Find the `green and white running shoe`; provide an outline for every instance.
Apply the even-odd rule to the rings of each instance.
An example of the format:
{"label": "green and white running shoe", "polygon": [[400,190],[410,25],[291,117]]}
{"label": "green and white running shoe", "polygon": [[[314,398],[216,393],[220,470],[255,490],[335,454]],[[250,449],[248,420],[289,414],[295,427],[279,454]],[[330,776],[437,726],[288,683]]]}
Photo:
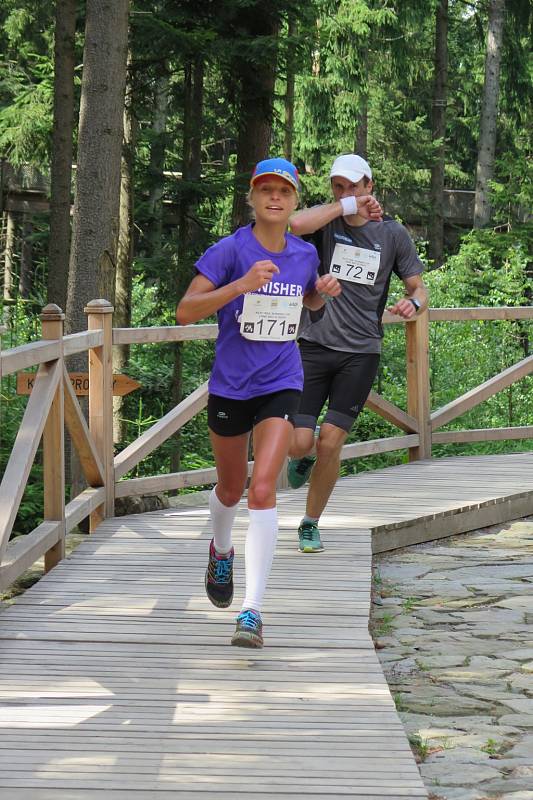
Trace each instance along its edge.
{"label": "green and white running shoe", "polygon": [[309,477],[315,462],[315,457],[304,457],[300,459],[293,459],[289,460],[287,472],[287,476],[289,484],[294,489],[299,488],[305,484]]}
{"label": "green and white running shoe", "polygon": [[304,553],[314,553],[323,551],[324,549],[321,539],[319,529],[316,523],[312,522],[303,522],[299,527],[298,531],[299,539],[299,550]]}

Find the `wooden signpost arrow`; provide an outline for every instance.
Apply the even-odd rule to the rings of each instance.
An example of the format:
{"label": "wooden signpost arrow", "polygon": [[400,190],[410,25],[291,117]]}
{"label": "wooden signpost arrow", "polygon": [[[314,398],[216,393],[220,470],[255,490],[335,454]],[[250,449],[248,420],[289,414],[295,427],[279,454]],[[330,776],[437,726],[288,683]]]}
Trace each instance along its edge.
{"label": "wooden signpost arrow", "polygon": [[[113,374],[113,396],[124,396],[139,388],[141,384],[128,376],[123,374]],[[88,373],[68,373],[76,396],[87,396],[89,392],[89,377]],[[31,394],[36,374],[36,372],[19,372],[17,375],[17,383],[16,390],[18,395],[27,395]]]}

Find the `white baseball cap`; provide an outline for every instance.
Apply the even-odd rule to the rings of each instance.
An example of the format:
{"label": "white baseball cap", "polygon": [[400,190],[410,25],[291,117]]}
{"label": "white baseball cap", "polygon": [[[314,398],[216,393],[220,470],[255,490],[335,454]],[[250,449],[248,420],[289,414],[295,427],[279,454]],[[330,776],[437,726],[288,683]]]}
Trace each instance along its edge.
{"label": "white baseball cap", "polygon": [[368,163],[360,156],[353,154],[342,155],[335,159],[330,172],[330,178],[339,176],[347,179],[353,183],[357,183],[365,176],[372,180],[372,172]]}

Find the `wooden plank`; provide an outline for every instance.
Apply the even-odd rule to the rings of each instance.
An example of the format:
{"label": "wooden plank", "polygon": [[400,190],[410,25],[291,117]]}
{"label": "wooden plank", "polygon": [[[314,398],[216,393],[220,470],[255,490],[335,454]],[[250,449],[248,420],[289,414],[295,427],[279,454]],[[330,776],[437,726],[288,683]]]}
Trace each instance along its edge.
{"label": "wooden plank", "polygon": [[61,523],[57,521],[48,521],[41,524],[30,533],[16,538],[9,543],[0,569],[0,591],[4,591],[26,570],[34,564],[48,549],[56,544],[61,537]]}
{"label": "wooden plank", "polygon": [[391,314],[387,309],[383,313],[382,320],[381,320],[383,324],[404,324],[406,323],[405,319],[399,316]]}
{"label": "wooden plank", "polygon": [[[161,766],[138,759],[120,759],[120,765],[114,765],[109,757],[102,756],[99,760],[67,759],[65,764],[59,764],[52,758],[50,763],[44,760],[28,758],[28,769],[21,763],[7,761],[1,765],[8,778],[34,772],[34,776],[51,780],[59,778],[86,780],[89,784],[97,776],[101,779],[122,779],[125,784],[136,778],[153,782],[155,788],[162,783],[168,785],[194,782],[197,766],[193,763],[182,764],[184,757],[176,761],[163,757]],[[337,760],[338,770],[316,769],[316,759],[296,756],[293,760],[294,768],[292,773],[284,760],[276,760],[276,784],[288,787],[295,786],[294,772],[305,771],[306,779],[301,781],[302,786],[313,786],[330,781],[335,786],[350,786],[349,782],[369,783],[376,787],[407,783],[413,774],[407,763],[399,761],[390,765],[388,771],[383,771],[378,782],[372,783],[379,765],[369,759],[365,767],[357,761]],[[241,779],[235,777],[235,769],[231,764],[231,758],[226,757],[223,764],[219,765],[216,756],[210,756],[201,772],[205,783],[221,785],[229,781],[241,783]],[[252,782],[269,784],[269,758],[252,755],[248,759],[244,755],[241,763]]]}
{"label": "wooden plank", "polygon": [[406,326],[406,360],[407,382],[407,408],[408,414],[417,420],[419,440],[416,446],[409,448],[409,460],[414,461],[431,457],[430,397],[429,372],[429,318],[427,310],[416,316],[414,321]]}
{"label": "wooden plank", "polygon": [[533,355],[527,357],[459,397],[431,414],[431,427],[433,431],[446,424],[505,388],[533,372]]}
{"label": "wooden plank", "polygon": [[96,487],[104,485],[104,468],[83,413],[78,403],[67,372],[64,367],[63,376],[64,398],[64,411],[65,423],[77,452],[82,469],[89,486]]}
{"label": "wooden plank", "polygon": [[[6,331],[6,326],[0,324],[0,390],[1,392],[2,370],[3,365],[2,356],[2,336]],[[0,406],[0,412],[1,410],[1,404]]]}
{"label": "wooden plank", "polygon": [[68,503],[65,508],[65,518],[66,532],[68,533],[84,519],[102,505],[105,500],[105,491],[104,487],[87,489],[82,492],[75,498]]}
{"label": "wooden plank", "polygon": [[142,435],[115,457],[115,481],[119,480],[123,475],[135,466],[207,405],[207,381],[197,389],[157,422]]}
{"label": "wooden plank", "polygon": [[465,443],[481,441],[489,441],[512,440],[533,438],[533,426],[513,426],[515,427],[460,430],[446,431],[437,431],[432,434],[432,440],[434,444]]}
{"label": "wooden plank", "polygon": [[49,410],[59,383],[62,367],[60,361],[40,365],[36,385],[37,391],[30,397],[0,486],[0,564],[2,564],[14,521],[19,507],[37,448],[39,444]]}
{"label": "wooden plank", "polygon": [[480,320],[502,320],[533,319],[533,308],[529,306],[524,307],[496,307],[492,308],[488,307],[452,308],[429,308],[429,317],[430,321],[457,321]]}
{"label": "wooden plank", "polygon": [[[202,742],[199,736],[189,735],[182,736],[178,726],[174,726],[165,737],[155,741],[145,736],[143,741],[142,732],[137,725],[135,730],[87,731],[73,728],[71,737],[68,731],[51,725],[49,729],[26,730],[14,727],[4,729],[9,735],[9,739],[2,737],[0,752],[12,747],[19,747],[24,740],[33,751],[55,747],[61,752],[71,747],[74,754],[87,743],[97,751],[104,748],[111,753],[130,753],[142,748],[142,752],[148,754],[170,754],[178,756],[192,756],[201,751]],[[370,757],[375,743],[380,746],[383,741],[391,741],[391,760],[404,761],[409,754],[403,726],[391,728],[389,737],[376,727],[366,726],[360,732],[369,736],[368,744],[354,748],[357,739],[339,741],[335,754],[338,758],[351,757]],[[243,740],[233,740],[224,734],[211,731],[206,738],[203,751],[209,746],[209,751],[215,754],[231,756],[238,753],[242,746],[242,752],[250,755],[261,752],[261,745],[265,738],[252,731],[250,737]],[[289,733],[282,739],[288,739],[289,749],[284,741],[278,741],[280,756],[286,755],[288,750],[295,756],[320,753],[321,743],[309,735],[302,742]],[[270,748],[275,745],[276,735],[269,734]],[[294,707],[286,709],[289,715],[294,713]]]}
{"label": "wooden plank", "polygon": [[533,514],[533,491],[528,496],[512,501],[502,500],[501,502],[469,510],[463,510],[459,513],[451,516],[436,517],[429,521],[422,520],[417,523],[411,522],[404,527],[393,530],[375,528],[372,540],[373,552],[378,553],[428,541],[433,541],[480,528],[531,515]]}
{"label": "wooden plank", "polygon": [[[216,468],[209,468],[172,473],[164,475],[152,476],[118,481],[115,485],[115,497],[137,496],[152,494],[214,483],[218,480]],[[253,461],[249,469],[249,475],[253,466]]]}
{"label": "wooden plank", "polygon": [[367,407],[385,419],[408,433],[417,433],[419,427],[417,419],[396,406],[386,399],[372,390],[366,402]]}
{"label": "wooden plank", "polygon": [[67,335],[63,337],[63,350],[65,358],[72,355],[102,346],[103,344],[103,331],[98,330],[89,330]]}
{"label": "wooden plank", "polygon": [[[353,760],[348,756],[333,756],[326,766],[318,766],[314,755],[278,756],[276,760],[276,772],[281,775],[289,775],[297,769],[305,768],[306,772],[319,776],[336,773],[340,771],[371,775],[374,768],[379,765],[381,760],[373,760],[368,753],[355,755]],[[51,750],[35,749],[24,755],[13,749],[7,750],[1,749],[0,754],[0,761],[3,771],[20,771],[26,763],[27,769],[57,770],[58,756]],[[70,771],[93,771],[100,768],[113,770],[114,755],[102,749],[86,757],[82,755],[74,756],[62,767]],[[158,765],[159,756],[139,751],[138,753],[124,754],[116,771],[141,774],[150,774]],[[172,754],[168,753],[161,760],[161,766],[177,774],[189,772],[198,766],[193,754]],[[267,754],[258,758],[254,755],[243,754],[243,761],[248,767],[248,775],[267,776],[272,772],[271,757]],[[212,754],[211,761],[206,767],[206,774],[231,774],[231,770],[236,771],[229,758],[224,754]],[[406,759],[396,758],[391,754],[390,763],[386,764],[387,771],[411,776],[413,767]]]}
{"label": "wooden plank", "polygon": [[51,361],[60,357],[61,346],[59,341],[40,341],[29,344],[20,346],[6,351],[0,352],[0,374],[4,377],[10,374],[47,362]]}
{"label": "wooden plank", "polygon": [[411,435],[390,437],[374,440],[344,445],[341,451],[341,460],[345,460],[351,458],[356,458],[386,452],[390,452],[401,449],[408,448],[418,445],[419,441],[419,434],[413,434]]}
{"label": "wooden plank", "polygon": [[102,345],[89,350],[89,430],[103,467],[105,502],[92,512],[90,518],[90,530],[94,530],[104,517],[110,517],[114,512],[113,420],[113,410],[112,387],[113,381],[112,358],[112,316],[113,308],[107,300],[91,300],[84,310],[88,317],[88,330],[100,330],[103,336]]}
{"label": "wooden plank", "polygon": [[[62,782],[60,786],[54,782],[54,789],[48,790],[44,782],[34,781],[25,781],[23,777],[18,781],[9,783],[9,800],[57,800],[59,796],[65,800],[84,800],[88,798],[101,800],[103,796],[102,791],[106,792],[106,800],[132,800],[132,790],[136,800],[153,800],[159,796],[173,800],[181,798],[188,800],[213,800],[214,794],[218,796],[220,792],[230,792],[235,798],[237,787],[224,783],[216,788],[195,784],[170,788],[167,783],[164,788],[151,785],[147,788],[137,782],[125,788],[125,782],[103,786],[99,784],[82,784],[78,782]],[[428,798],[425,790],[418,788],[398,788],[363,786],[354,786],[345,790],[335,789],[333,795],[330,787],[315,787],[312,796],[313,800],[339,800],[343,796],[350,797],[377,798],[381,800],[411,800],[416,797]],[[308,789],[301,792],[291,790],[289,794],[280,794],[276,791],[264,791],[252,782],[244,791],[244,796],[258,800],[278,800],[283,797],[292,800],[309,800],[310,794]],[[57,795],[60,788],[62,795]]]}
{"label": "wooden plank", "polygon": [[[57,385],[44,427],[42,436],[43,448],[43,469],[44,521],[59,521],[59,534],[56,541],[44,553],[44,568],[47,573],[65,557],[65,520],[64,516],[65,492],[64,423],[64,403],[62,382],[60,377]],[[62,344],[64,315],[56,304],[47,304],[41,315],[43,340],[61,340],[61,362],[57,365],[61,375],[63,362]]]}
{"label": "wooden plank", "polygon": [[194,340],[216,339],[218,335],[218,325],[214,324],[198,324],[200,325],[134,328],[113,328],[113,345],[124,344],[138,344],[187,341]]}
{"label": "wooden plank", "polygon": [[[386,792],[381,789],[375,790],[366,788],[361,794],[372,800],[403,800],[407,798],[424,797],[428,795],[416,789],[400,789],[392,793]],[[19,788],[10,788],[9,800],[57,800],[58,796],[56,790],[33,788],[29,789]],[[142,791],[135,791],[135,800],[155,800],[159,797],[163,800],[190,800],[191,794],[175,788],[171,790],[158,789],[156,795],[153,790],[148,792]],[[102,793],[98,791],[84,788],[73,791],[62,790],[61,799],[66,800],[102,800]],[[110,790],[107,795],[106,800],[132,800],[131,791]],[[279,800],[280,794],[275,795],[269,792],[258,791],[253,794],[254,800]],[[213,792],[198,790],[193,794],[194,800],[213,800]],[[309,800],[310,795],[307,791],[302,793],[298,792],[290,794],[290,800]],[[313,800],[334,800],[330,792],[326,793],[312,793]]]}

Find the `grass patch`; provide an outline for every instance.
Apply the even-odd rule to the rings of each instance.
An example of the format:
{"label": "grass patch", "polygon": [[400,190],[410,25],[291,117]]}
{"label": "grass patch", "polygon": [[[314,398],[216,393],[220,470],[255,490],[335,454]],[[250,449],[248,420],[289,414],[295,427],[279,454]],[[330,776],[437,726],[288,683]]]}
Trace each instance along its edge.
{"label": "grass patch", "polygon": [[385,612],[376,620],[376,624],[374,630],[374,635],[379,638],[388,635],[392,632],[393,628],[392,622],[395,616],[389,612]]}
{"label": "grass patch", "polygon": [[417,597],[409,597],[404,600],[402,604],[402,608],[406,613],[410,613],[414,607],[417,601]]}
{"label": "grass patch", "polygon": [[424,762],[431,751],[430,745],[427,740],[422,738],[419,734],[412,734],[408,736],[408,740],[417,762]]}

